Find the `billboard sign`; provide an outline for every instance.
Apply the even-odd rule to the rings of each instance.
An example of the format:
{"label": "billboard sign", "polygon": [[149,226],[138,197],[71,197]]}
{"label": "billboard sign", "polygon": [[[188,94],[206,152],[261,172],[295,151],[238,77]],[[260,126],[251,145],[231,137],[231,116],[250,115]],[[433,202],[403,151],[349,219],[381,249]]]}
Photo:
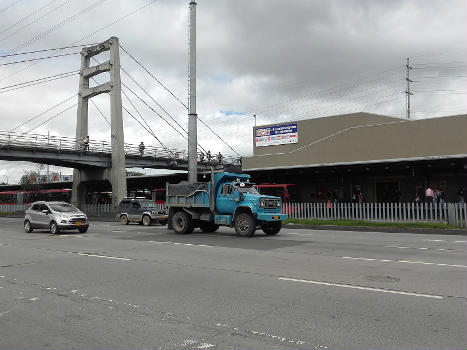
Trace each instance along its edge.
{"label": "billboard sign", "polygon": [[293,123],[289,124],[286,124],[267,127],[263,128],[259,128],[255,130],[255,145],[256,147],[276,145],[298,143],[298,132],[297,123]]}

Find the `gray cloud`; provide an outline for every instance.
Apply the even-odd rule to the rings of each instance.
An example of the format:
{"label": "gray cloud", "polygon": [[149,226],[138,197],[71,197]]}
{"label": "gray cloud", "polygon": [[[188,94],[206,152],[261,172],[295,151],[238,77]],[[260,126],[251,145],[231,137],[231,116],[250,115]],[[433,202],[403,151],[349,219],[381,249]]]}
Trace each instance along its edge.
{"label": "gray cloud", "polygon": [[[252,113],[258,114],[258,123],[264,123],[309,118],[362,110],[403,117],[405,110],[405,91],[404,70],[405,58],[410,55],[413,66],[413,110],[417,119],[465,112],[465,93],[466,5],[462,0],[440,1],[411,0],[407,1],[331,0],[327,1],[281,0],[247,1],[198,0],[198,114],[243,155],[252,153],[251,137]],[[113,35],[118,36],[122,45],[138,58],[182,100],[186,100],[188,1],[159,0],[139,13],[101,31],[84,41],[88,43],[104,40]],[[0,93],[0,109],[2,113],[2,129],[8,130],[77,92],[77,76],[7,93]],[[73,43],[140,6],[147,1],[108,0],[93,10],[20,50],[57,47]],[[7,52],[95,2],[91,0],[77,1],[73,0],[48,16],[6,39],[1,40],[20,26],[15,27],[0,35],[0,51]],[[29,64],[0,67],[0,87],[80,68],[78,55],[40,63],[15,73]],[[180,123],[186,128],[186,111],[122,52],[122,64],[166,109]],[[186,141],[162,120],[134,98],[130,97],[166,145],[186,149]],[[34,132],[74,137],[76,113],[72,110],[38,128]],[[30,0],[21,2],[0,15],[0,32],[46,2]],[[125,141],[136,143],[141,140],[148,144],[158,144],[125,112]],[[108,139],[110,132],[107,124],[94,107],[90,105],[90,135],[92,139]],[[232,153],[216,137],[200,124],[199,141],[202,146],[216,152]],[[18,179],[24,165],[0,161],[0,174],[10,175],[10,179]],[[94,100],[105,115],[109,115],[107,96],[100,96]],[[54,114],[50,113],[18,130],[25,132]],[[150,101],[123,73],[121,78],[142,97]],[[38,17],[40,13],[24,21],[23,26]],[[245,113],[228,115],[220,111],[229,111]],[[59,0],[48,9],[65,2]],[[446,62],[464,62],[457,65]],[[124,104],[132,108],[124,98]]]}

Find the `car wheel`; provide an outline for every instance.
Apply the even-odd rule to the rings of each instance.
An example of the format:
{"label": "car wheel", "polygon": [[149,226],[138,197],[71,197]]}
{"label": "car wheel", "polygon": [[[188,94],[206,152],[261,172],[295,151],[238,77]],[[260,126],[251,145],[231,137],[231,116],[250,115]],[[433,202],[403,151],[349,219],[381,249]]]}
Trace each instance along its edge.
{"label": "car wheel", "polygon": [[279,221],[277,222],[271,222],[263,223],[261,227],[263,231],[266,235],[276,235],[281,229],[281,222]]}
{"label": "car wheel", "polygon": [[128,216],[126,215],[121,215],[120,218],[120,223],[123,225],[128,225],[129,223]]}
{"label": "car wheel", "polygon": [[256,228],[255,221],[253,217],[250,214],[246,213],[241,213],[236,217],[234,222],[234,226],[236,233],[240,236],[249,237],[253,236]]}
{"label": "car wheel", "polygon": [[29,233],[33,232],[33,229],[31,224],[29,220],[25,220],[24,223],[24,228],[25,232]]}
{"label": "car wheel", "polygon": [[142,219],[142,222],[144,226],[150,226],[151,224],[151,217],[147,215],[144,215]]}
{"label": "car wheel", "polygon": [[56,222],[52,221],[50,224],[50,233],[53,235],[58,235],[60,232],[59,228]]}
{"label": "car wheel", "polygon": [[82,233],[86,233],[88,229],[88,227],[84,227],[86,228],[79,228],[79,232]]}
{"label": "car wheel", "polygon": [[172,217],[172,226],[175,232],[179,234],[188,234],[194,231],[194,227],[193,221],[190,215],[184,211],[177,211]]}

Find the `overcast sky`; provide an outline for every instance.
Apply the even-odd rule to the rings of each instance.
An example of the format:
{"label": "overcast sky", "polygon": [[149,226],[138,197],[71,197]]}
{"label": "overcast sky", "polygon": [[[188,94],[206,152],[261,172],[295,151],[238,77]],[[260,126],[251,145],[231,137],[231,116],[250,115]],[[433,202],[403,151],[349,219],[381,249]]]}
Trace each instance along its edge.
{"label": "overcast sky", "polygon": [[[410,56],[412,86],[412,116],[417,119],[466,113],[466,0],[234,0],[199,0],[197,8],[197,67],[198,71],[197,110],[199,118],[207,123],[234,149],[243,156],[252,154],[251,130],[254,123],[253,114],[257,115],[257,124],[281,122],[363,111],[405,118],[405,59]],[[187,97],[188,27],[188,0],[156,0],[140,10],[150,0],[0,0],[0,55],[79,44],[97,43],[116,35],[124,47],[186,104]],[[78,54],[40,61],[0,66],[0,92],[1,130],[10,130],[78,92],[78,75],[12,91],[2,88],[32,80],[79,69],[80,59]],[[187,110],[161,87],[122,51],[121,64],[183,127],[187,127]],[[55,114],[78,102],[75,97],[14,131],[32,133],[75,137],[76,107],[48,122],[34,128]],[[153,112],[133,98],[133,102],[162,142],[169,147],[186,149],[186,140]],[[146,145],[158,145],[157,141],[124,111],[125,141],[134,144],[144,141]],[[110,140],[110,127],[94,106],[90,103],[89,130],[91,140]],[[205,127],[198,122],[198,142],[204,149],[233,155],[232,151]],[[25,169],[33,169],[33,163],[0,161],[0,181],[17,182]],[[0,58],[0,64],[56,54],[79,52],[75,49]],[[167,116],[123,73],[122,81],[147,100],[161,115]],[[102,95],[92,99],[109,119],[109,97]],[[70,175],[72,169],[53,168]],[[130,110],[131,106],[125,98],[122,103]],[[97,80],[103,82],[109,77],[104,75]]]}

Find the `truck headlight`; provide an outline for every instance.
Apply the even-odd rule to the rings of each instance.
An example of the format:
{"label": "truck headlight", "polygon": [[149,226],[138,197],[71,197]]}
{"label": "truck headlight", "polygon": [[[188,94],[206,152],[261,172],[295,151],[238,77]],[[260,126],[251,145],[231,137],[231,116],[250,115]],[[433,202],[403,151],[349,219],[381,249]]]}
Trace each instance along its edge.
{"label": "truck headlight", "polygon": [[265,203],[263,199],[260,199],[259,204],[260,207],[264,207],[265,205]]}
{"label": "truck headlight", "polygon": [[281,207],[281,202],[279,201],[277,201],[277,207]]}

